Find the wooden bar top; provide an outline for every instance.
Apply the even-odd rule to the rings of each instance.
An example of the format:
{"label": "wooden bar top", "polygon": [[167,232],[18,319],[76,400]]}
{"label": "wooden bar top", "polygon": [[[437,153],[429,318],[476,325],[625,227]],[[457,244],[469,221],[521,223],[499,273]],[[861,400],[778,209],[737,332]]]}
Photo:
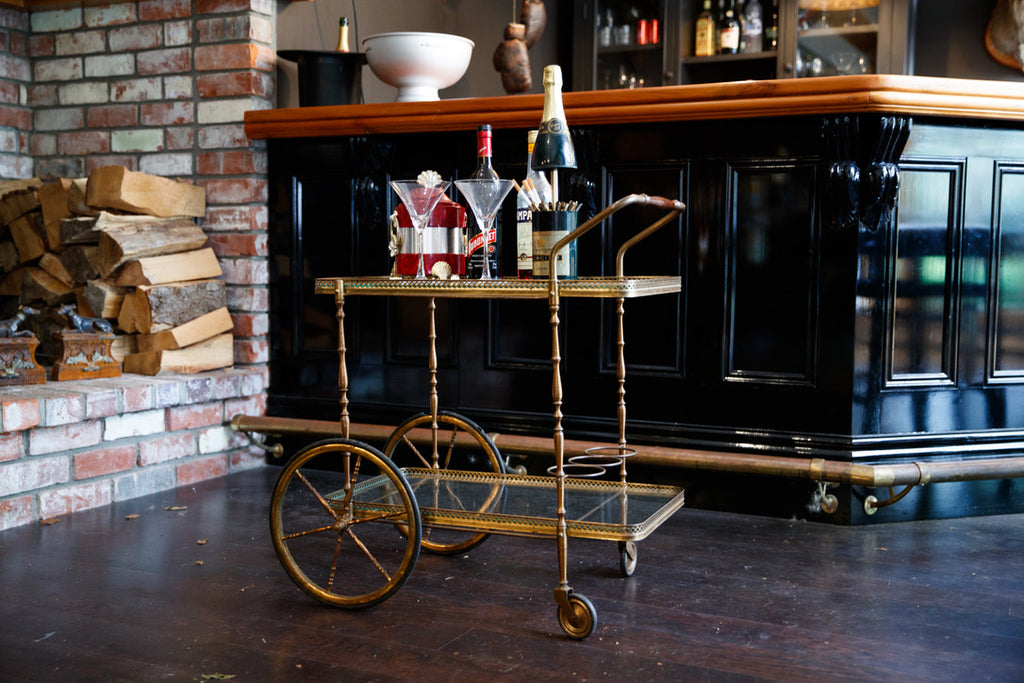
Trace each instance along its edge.
{"label": "wooden bar top", "polygon": [[[1024,121],[1024,83],[893,75],[865,75],[730,82],[724,83],[564,93],[565,115],[572,126],[589,125],[867,112]],[[498,128],[526,128],[538,126],[543,106],[542,94],[416,102],[329,106],[251,111],[245,113],[245,133],[252,139],[288,138],[472,130],[483,120]]]}

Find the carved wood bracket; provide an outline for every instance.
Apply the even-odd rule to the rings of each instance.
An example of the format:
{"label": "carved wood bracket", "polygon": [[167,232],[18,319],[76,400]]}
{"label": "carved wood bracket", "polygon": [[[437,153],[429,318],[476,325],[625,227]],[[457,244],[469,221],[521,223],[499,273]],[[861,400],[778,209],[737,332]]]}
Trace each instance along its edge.
{"label": "carved wood bracket", "polygon": [[910,133],[912,122],[909,116],[883,116],[878,119],[848,115],[826,116],[822,122],[822,137],[826,159],[824,207],[826,221],[837,229],[855,228],[860,222],[873,232],[890,220],[897,203],[900,178],[898,162]]}

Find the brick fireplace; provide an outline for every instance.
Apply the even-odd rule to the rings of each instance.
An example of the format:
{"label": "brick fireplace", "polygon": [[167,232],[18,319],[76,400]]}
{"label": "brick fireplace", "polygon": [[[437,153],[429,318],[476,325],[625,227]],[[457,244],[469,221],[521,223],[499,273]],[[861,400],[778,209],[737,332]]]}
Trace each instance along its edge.
{"label": "brick fireplace", "polygon": [[82,177],[96,167],[113,164],[203,185],[207,193],[207,215],[199,221],[221,263],[234,327],[234,369],[193,376],[144,378],[138,376],[0,389],[0,529],[60,515],[225,474],[232,469],[261,465],[263,458],[225,425],[234,414],[265,412],[268,358],[267,163],[264,144],[246,139],[242,124],[244,111],[273,107],[274,3],[270,0],[146,0],[106,4],[68,3],[59,9],[26,9],[0,4],[0,179]]}

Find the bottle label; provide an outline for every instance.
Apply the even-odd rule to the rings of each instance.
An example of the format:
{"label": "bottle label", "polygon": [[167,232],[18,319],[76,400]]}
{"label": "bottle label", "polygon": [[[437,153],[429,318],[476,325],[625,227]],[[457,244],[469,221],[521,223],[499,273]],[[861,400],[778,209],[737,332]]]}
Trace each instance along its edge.
{"label": "bottle label", "polygon": [[713,38],[712,25],[710,19],[698,19],[697,23],[695,41],[695,56],[709,56],[713,54],[714,43]]}
{"label": "bottle label", "polygon": [[479,132],[477,138],[478,149],[477,154],[478,157],[492,157],[492,138],[489,133]]}
{"label": "bottle label", "polygon": [[[484,237],[479,231],[468,240],[466,257],[468,276],[473,277],[478,277],[482,274]],[[497,229],[493,228],[488,231],[486,243],[489,269],[492,277],[497,277],[496,239],[497,235]]]}
{"label": "bottle label", "polygon": [[722,50],[738,51],[740,40],[740,30],[738,26],[733,25],[722,29],[720,35],[720,44]]}
{"label": "bottle label", "polygon": [[[550,255],[552,249],[558,241],[570,233],[567,229],[556,231],[533,231],[533,278],[545,278],[550,276],[551,270]],[[556,278],[575,278],[577,273],[576,260],[576,244],[575,240],[565,246],[556,257],[554,266]]]}
{"label": "bottle label", "polygon": [[517,271],[520,278],[529,278],[533,270],[533,243],[532,220],[532,211],[528,208],[518,207],[516,212],[517,230]]}

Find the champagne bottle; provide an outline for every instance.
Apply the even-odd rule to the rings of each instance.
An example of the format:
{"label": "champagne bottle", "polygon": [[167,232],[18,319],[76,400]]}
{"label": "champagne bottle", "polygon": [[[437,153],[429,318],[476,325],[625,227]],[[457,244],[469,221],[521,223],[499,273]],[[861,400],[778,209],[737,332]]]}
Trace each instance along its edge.
{"label": "champagne bottle", "polygon": [[712,4],[712,0],[704,0],[703,6],[703,10],[698,16],[695,23],[695,45],[694,54],[697,56],[710,56],[715,54],[715,34],[716,28],[713,14],[711,10]]}
{"label": "champagne bottle", "polygon": [[552,202],[558,203],[558,168],[576,169],[575,152],[565,116],[562,98],[562,75],[559,65],[549,65],[544,68],[543,81],[545,91],[543,112],[531,165],[534,170],[551,170]]}
{"label": "champagne bottle", "polygon": [[339,20],[339,30],[338,41],[336,47],[337,52],[350,52],[349,41],[349,26],[347,17],[341,17]]}
{"label": "champagne bottle", "polygon": [[[492,278],[498,277],[498,264],[499,256],[496,252],[500,244],[499,235],[501,218],[499,214],[486,236],[481,233],[474,216],[470,221],[466,258],[467,266],[467,276],[472,279],[478,279],[483,274],[484,248],[488,253],[488,263]],[[469,178],[487,180],[500,178],[493,167],[492,156],[492,127],[486,123],[477,128],[477,165]]]}
{"label": "champagne bottle", "polygon": [[724,54],[735,54],[740,51],[741,31],[740,23],[735,14],[735,3],[731,0],[727,0],[725,12],[720,23],[718,32],[719,38],[719,53]]}

